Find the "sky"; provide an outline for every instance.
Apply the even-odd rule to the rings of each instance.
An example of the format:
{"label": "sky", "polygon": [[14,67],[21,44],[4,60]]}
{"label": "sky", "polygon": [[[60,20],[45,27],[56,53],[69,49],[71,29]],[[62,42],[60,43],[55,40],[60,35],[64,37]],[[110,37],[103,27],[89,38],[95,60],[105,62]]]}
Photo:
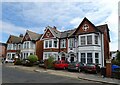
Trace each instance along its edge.
{"label": "sky", "polygon": [[51,0],[43,0],[40,1],[36,0],[17,0],[17,2],[14,0],[5,0],[0,3],[0,10],[1,8],[0,17],[0,35],[3,37],[0,37],[0,42],[6,43],[6,42],[11,34],[12,35],[18,36],[21,34],[25,34],[26,30],[30,30],[39,34],[44,33],[44,31],[45,27],[50,26],[56,26],[59,31],[63,31],[71,29],[77,28],[78,26],[84,18],[85,17],[86,17],[96,26],[104,24],[108,24],[108,26],[110,30],[110,41],[111,39],[110,46],[110,50],[113,51],[119,50],[118,49],[118,2],[119,0],[76,0]]}

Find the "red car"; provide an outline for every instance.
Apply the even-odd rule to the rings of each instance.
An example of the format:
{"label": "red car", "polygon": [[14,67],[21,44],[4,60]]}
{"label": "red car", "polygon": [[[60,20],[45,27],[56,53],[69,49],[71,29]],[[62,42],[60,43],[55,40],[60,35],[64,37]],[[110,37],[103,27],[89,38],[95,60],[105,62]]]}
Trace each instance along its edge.
{"label": "red car", "polygon": [[54,64],[54,68],[57,69],[64,69],[68,68],[68,63],[62,60],[58,61],[57,60]]}
{"label": "red car", "polygon": [[90,72],[99,73],[100,71],[100,67],[96,64],[86,64],[84,67],[84,71],[86,72]]}

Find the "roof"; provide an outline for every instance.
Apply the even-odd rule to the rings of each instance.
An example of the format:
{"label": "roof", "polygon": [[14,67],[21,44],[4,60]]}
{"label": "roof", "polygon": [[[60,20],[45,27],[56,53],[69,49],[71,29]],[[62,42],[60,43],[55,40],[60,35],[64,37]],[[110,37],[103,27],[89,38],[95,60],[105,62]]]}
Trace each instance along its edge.
{"label": "roof", "polygon": [[103,25],[96,26],[98,30],[99,29],[102,33],[106,32],[104,31],[107,30],[107,33],[109,42],[110,42],[110,38],[109,31],[110,31],[107,24],[103,24]]}
{"label": "roof", "polygon": [[10,39],[12,43],[16,43],[16,44],[21,42],[22,38],[21,37],[13,36],[15,35],[10,35],[9,39],[8,39],[7,43],[10,41],[8,40]]}
{"label": "roof", "polygon": [[73,34],[73,32],[77,29],[71,29],[73,30],[69,30],[62,32],[61,31],[61,35],[60,38],[64,38],[68,37]]}
{"label": "roof", "polygon": [[1,47],[2,46],[6,46],[8,44],[0,42]]}
{"label": "roof", "polygon": [[28,33],[31,39],[32,40],[36,40],[41,39],[39,38],[43,35],[41,34],[40,34],[27,30],[26,34],[27,33]]}
{"label": "roof", "polygon": [[50,29],[50,30],[54,36],[55,37],[60,38],[61,32],[57,30],[57,29],[54,25],[54,27],[47,26],[46,28]]}
{"label": "roof", "polygon": [[[85,21],[86,21],[91,24],[96,31],[97,32],[102,32],[98,29],[96,29],[98,28],[85,17],[77,28],[74,32],[73,35],[77,30],[78,32],[79,26],[80,28]],[[81,34],[81,33],[80,32],[80,34]]]}

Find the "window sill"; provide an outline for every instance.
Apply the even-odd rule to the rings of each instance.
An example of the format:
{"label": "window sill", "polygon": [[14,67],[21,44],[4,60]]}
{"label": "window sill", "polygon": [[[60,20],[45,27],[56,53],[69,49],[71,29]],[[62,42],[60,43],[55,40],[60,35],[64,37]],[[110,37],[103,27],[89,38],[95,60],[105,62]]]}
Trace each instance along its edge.
{"label": "window sill", "polygon": [[82,47],[93,46],[100,47],[100,45],[80,45],[77,47]]}

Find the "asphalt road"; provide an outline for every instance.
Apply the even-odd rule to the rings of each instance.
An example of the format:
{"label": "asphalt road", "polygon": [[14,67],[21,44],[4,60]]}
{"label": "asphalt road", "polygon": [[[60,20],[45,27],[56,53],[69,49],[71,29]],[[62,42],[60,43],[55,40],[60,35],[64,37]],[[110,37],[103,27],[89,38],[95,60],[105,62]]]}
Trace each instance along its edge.
{"label": "asphalt road", "polygon": [[20,69],[11,68],[3,66],[2,69],[2,83],[71,83],[72,85],[78,83],[89,83],[89,85],[96,85],[100,84],[98,85],[103,85],[102,83],[94,82],[85,80],[81,80],[73,78],[66,77],[60,76],[58,76],[42,72],[42,73],[33,72],[20,70]]}

